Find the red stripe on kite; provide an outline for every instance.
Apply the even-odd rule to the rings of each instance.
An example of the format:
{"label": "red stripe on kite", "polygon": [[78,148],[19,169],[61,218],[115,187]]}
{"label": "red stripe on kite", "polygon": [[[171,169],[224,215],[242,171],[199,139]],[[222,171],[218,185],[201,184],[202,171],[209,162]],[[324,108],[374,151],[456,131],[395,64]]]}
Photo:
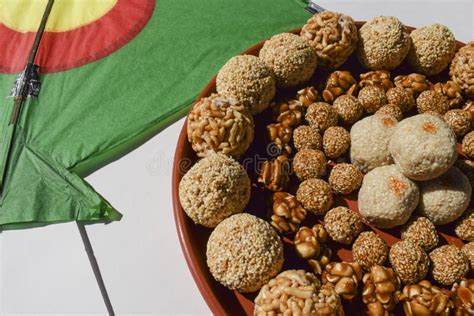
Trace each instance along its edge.
{"label": "red stripe on kite", "polygon": [[[40,73],[57,72],[81,66],[102,58],[121,48],[139,34],[152,16],[155,5],[155,0],[118,0],[114,7],[106,14],[98,20],[70,31],[60,32],[45,32],[36,59],[36,64],[40,64]],[[26,63],[35,36],[35,32],[20,33],[9,28],[3,24],[0,24],[0,46],[3,50],[0,54],[0,73],[17,73],[22,71]]]}

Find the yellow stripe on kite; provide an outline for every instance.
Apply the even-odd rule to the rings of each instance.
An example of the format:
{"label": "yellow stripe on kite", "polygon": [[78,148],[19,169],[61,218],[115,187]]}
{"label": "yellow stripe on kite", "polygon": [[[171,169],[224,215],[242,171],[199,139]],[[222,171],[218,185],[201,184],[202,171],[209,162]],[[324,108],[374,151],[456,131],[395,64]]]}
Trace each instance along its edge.
{"label": "yellow stripe on kite", "polygon": [[[46,26],[46,31],[53,32],[62,32],[72,30],[91,23],[99,19],[109,12],[114,7],[118,0],[56,0]],[[35,32],[40,24],[41,18],[48,0],[0,0],[0,23],[4,24],[11,29],[20,32]]]}

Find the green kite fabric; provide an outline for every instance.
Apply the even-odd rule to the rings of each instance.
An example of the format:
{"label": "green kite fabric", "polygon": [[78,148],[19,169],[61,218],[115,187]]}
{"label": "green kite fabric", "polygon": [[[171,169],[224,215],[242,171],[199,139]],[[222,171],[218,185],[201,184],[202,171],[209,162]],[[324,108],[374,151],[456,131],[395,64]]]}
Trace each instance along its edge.
{"label": "green kite fabric", "polygon": [[[207,82],[229,58],[240,53],[252,45],[275,34],[299,27],[310,17],[304,8],[306,2],[294,0],[226,0],[208,0],[194,1],[158,0],[155,4],[153,14],[140,33],[124,46],[99,60],[65,71],[43,74],[41,91],[38,99],[28,99],[17,131],[4,189],[0,197],[0,229],[24,228],[74,220],[98,222],[119,220],[122,215],[81,178],[134,149],[184,114]],[[12,99],[3,99],[0,108],[0,150],[5,142],[5,134],[13,104]],[[17,75],[3,73],[0,77],[0,96],[7,96]]]}

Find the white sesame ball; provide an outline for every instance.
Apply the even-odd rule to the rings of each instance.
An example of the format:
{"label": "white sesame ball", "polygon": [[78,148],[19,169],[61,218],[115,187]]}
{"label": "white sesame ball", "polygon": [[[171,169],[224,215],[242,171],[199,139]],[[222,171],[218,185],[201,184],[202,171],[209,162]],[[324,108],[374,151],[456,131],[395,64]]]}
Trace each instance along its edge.
{"label": "white sesame ball", "polygon": [[457,156],[456,149],[456,136],[448,125],[441,118],[431,115],[425,114],[421,114],[406,119],[402,121],[397,125],[390,141],[389,150],[395,163],[403,174],[411,179],[419,181],[424,181],[438,177],[452,166],[456,160]]}
{"label": "white sesame ball", "polygon": [[413,67],[415,71],[428,76],[436,75],[446,68],[452,59],[455,53],[456,47],[455,37],[452,33],[446,26],[437,23],[429,26],[419,28],[413,31],[410,35],[412,40],[412,44],[407,57],[409,64]]}
{"label": "white sesame ball", "polygon": [[396,68],[403,60],[408,53],[410,46],[410,37],[404,25],[396,17],[380,16],[367,21],[359,30],[359,39],[357,50],[357,55],[362,65],[367,68],[376,70],[385,69],[390,70]]}
{"label": "white sesame ball", "polygon": [[250,199],[250,180],[243,166],[233,159],[227,156],[220,154],[215,154],[199,160],[183,177],[179,185],[179,196],[181,205],[188,216],[196,223],[208,227],[214,227],[227,217],[234,214],[242,212]]}
{"label": "white sesame ball", "polygon": [[419,202],[419,192],[415,183],[406,177],[399,171],[395,165],[377,167],[365,175],[358,196],[358,205],[360,213],[367,221],[375,226],[382,228],[392,228],[406,223]]}
{"label": "white sesame ball", "polygon": [[232,58],[225,64],[217,74],[216,83],[216,89],[218,93],[232,97],[238,100],[247,107],[252,114],[257,114],[266,109],[273,98],[276,90],[275,85],[275,81],[271,69],[268,68],[262,60],[255,56],[249,55],[241,55]]}
{"label": "white sesame ball", "polygon": [[279,237],[276,232],[269,223],[250,214],[245,213],[234,215],[221,222],[210,235],[207,245],[207,263],[211,273],[216,280],[231,290],[236,290],[240,292],[253,292],[258,290],[280,271],[284,260],[283,255],[283,246]]}
{"label": "white sesame ball", "polygon": [[277,86],[282,87],[288,87],[297,85],[306,81],[312,76],[316,68],[317,62],[317,56],[315,51],[307,40],[297,35],[288,33],[283,33],[274,36],[265,42],[258,56],[272,69],[275,76]]}
{"label": "white sesame ball", "polygon": [[441,225],[449,223],[455,220],[461,216],[468,206],[470,201],[472,188],[467,177],[456,167],[452,167],[438,178],[419,183],[420,193],[420,201],[418,208],[421,214],[429,219],[436,225]]}
{"label": "white sesame ball", "polygon": [[352,127],[350,132],[351,142],[350,154],[351,162],[363,172],[367,172],[375,168],[380,166],[392,164],[393,161],[388,150],[389,142],[397,122],[394,118],[388,115],[376,114],[365,118],[355,123]]}

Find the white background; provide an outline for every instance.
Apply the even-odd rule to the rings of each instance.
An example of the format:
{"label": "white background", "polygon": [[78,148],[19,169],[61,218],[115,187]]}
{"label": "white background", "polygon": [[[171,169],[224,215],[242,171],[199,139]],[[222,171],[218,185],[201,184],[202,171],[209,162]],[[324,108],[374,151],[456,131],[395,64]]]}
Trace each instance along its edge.
{"label": "white background", "polygon": [[[171,172],[174,149],[183,122],[181,119],[141,147],[118,161],[109,165],[87,178],[94,188],[124,214],[122,221],[107,225],[94,225],[87,228],[117,315],[206,315],[211,314],[195,285],[187,267],[179,245],[172,212],[171,191]],[[105,315],[106,311],[75,224],[71,223],[29,230],[4,232],[0,236],[0,315],[66,315],[70,314]],[[407,25],[420,26],[437,22],[447,25],[460,41],[474,40],[474,0],[430,1],[394,1],[320,0],[319,4],[328,9],[350,14],[356,20],[365,20],[377,15],[395,15]]]}

